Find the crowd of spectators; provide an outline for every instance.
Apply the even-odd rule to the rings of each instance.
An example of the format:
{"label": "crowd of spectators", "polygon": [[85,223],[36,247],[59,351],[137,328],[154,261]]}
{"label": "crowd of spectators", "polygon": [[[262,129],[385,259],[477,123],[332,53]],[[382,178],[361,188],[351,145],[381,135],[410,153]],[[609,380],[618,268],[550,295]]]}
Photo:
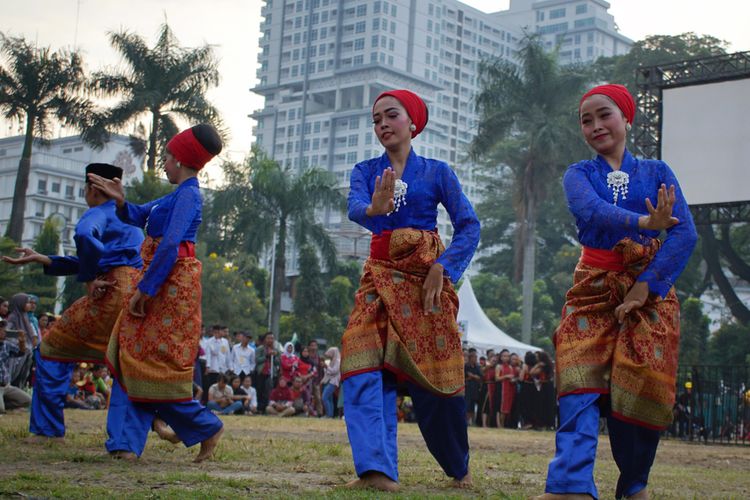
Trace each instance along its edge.
{"label": "crowd of spectators", "polygon": [[264,414],[282,417],[299,416],[334,418],[342,415],[340,383],[340,354],[338,348],[332,347],[320,355],[318,341],[312,340],[307,344],[288,342],[282,347],[271,331],[254,338],[246,332],[235,331],[231,343],[229,329],[222,325],[214,325],[201,339],[201,347],[195,370],[195,397],[203,402],[210,409],[219,414],[253,415]]}
{"label": "crowd of spectators", "polygon": [[481,357],[475,348],[464,349],[464,366],[466,385],[465,394],[467,410],[467,422],[471,425],[486,427],[521,429],[555,429],[557,412],[554,384],[554,365],[548,354],[544,351],[526,352],[522,360],[518,354],[504,349],[497,353],[490,349]]}

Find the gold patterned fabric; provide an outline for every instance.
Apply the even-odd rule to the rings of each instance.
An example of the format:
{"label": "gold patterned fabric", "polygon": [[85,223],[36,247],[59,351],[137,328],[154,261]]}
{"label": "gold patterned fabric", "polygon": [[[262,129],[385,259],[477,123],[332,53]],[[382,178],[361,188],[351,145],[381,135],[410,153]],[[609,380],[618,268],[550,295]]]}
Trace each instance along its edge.
{"label": "gold patterned fabric", "polygon": [[[131,401],[154,402],[171,402],[188,401],[192,400],[193,369],[199,346],[201,319],[201,263],[194,257],[177,258],[172,270],[156,295],[146,302],[146,317],[141,318],[131,315],[127,309],[123,310],[114,328],[107,353],[107,361]],[[159,240],[147,236],[142,246],[142,255],[144,262],[144,274],[150,265]]]}
{"label": "gold patterned fabric", "polygon": [[643,307],[628,314],[622,324],[618,324],[614,311],[658,250],[660,243],[655,239],[646,247],[626,238],[617,244],[612,251],[621,253],[625,271],[608,271],[579,262],[575,270],[573,287],[567,292],[561,323],[555,334],[558,384],[558,394],[602,393],[610,395],[612,415],[620,419],[654,429],[665,429],[671,422],[674,402],[679,340],[679,304],[673,288],[664,299],[652,293]]}
{"label": "gold patterned fabric", "polygon": [[128,298],[132,295],[139,270],[128,266],[122,266],[111,269],[102,278],[107,281],[117,282],[115,286],[108,288],[104,296],[98,299],[92,299],[87,296],[80,298],[64,311],[60,319],[54,322],[40,344],[40,353],[43,358],[64,362],[84,362],[103,363],[113,327]]}
{"label": "gold patterned fabric", "polygon": [[463,359],[459,329],[456,320],[458,308],[458,297],[449,279],[445,277],[440,300],[429,315],[423,311],[421,292],[425,277],[431,266],[443,251],[444,247],[437,233],[406,228],[392,231],[388,248],[389,260],[370,258],[366,261],[360,287],[355,296],[355,305],[342,339],[342,379],[361,373],[386,369],[439,395],[452,396],[461,393],[464,387]]}

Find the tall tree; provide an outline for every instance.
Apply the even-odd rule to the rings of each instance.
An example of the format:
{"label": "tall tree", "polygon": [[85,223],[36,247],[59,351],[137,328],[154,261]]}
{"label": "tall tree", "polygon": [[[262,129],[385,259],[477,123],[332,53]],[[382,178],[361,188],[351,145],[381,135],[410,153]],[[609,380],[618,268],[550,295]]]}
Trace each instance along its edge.
{"label": "tall tree", "polygon": [[214,194],[210,216],[213,226],[210,230],[209,243],[219,248],[240,250],[256,254],[275,241],[271,304],[271,330],[278,335],[281,296],[285,287],[286,275],[286,253],[291,239],[300,247],[306,243],[312,244],[324,258],[329,269],[336,268],[336,247],[326,228],[315,219],[316,210],[343,210],[345,200],[334,179],[329,173],[317,168],[308,169],[298,173],[269,158],[259,149],[255,149],[243,164],[225,164],[224,168],[227,184]]}
{"label": "tall tree", "polygon": [[691,365],[702,364],[706,362],[708,339],[710,334],[709,329],[709,318],[703,314],[701,301],[695,297],[691,297],[681,302],[680,321],[680,336],[679,359],[680,364],[685,365]]}
{"label": "tall tree", "polygon": [[123,98],[105,115],[103,124],[108,128],[120,129],[145,117],[150,118],[150,131],[148,135],[147,166],[148,170],[155,170],[161,147],[179,130],[174,117],[179,117],[188,121],[209,123],[221,130],[222,124],[217,110],[208,100],[205,92],[219,84],[218,61],[211,46],[207,44],[200,47],[188,49],[181,46],[166,22],[161,28],[156,44],[151,49],[140,35],[126,31],[109,33],[110,43],[122,56],[127,68],[123,70],[100,71],[94,74],[94,89],[103,96],[113,96]]}
{"label": "tall tree", "polygon": [[587,77],[579,68],[558,66],[556,53],[547,53],[537,37],[529,36],[522,40],[518,65],[499,59],[487,59],[480,66],[480,90],[476,97],[476,107],[479,118],[478,132],[471,145],[470,152],[472,157],[494,167],[498,175],[506,171],[512,177],[514,210],[516,215],[515,256],[516,282],[522,278],[523,294],[523,341],[531,342],[535,255],[536,247],[536,224],[540,215],[539,208],[546,196],[550,187],[558,185],[559,177],[569,163],[585,154],[585,147],[577,127],[575,99],[582,94]]}
{"label": "tall tree", "polygon": [[33,146],[36,138],[43,144],[48,137],[55,122],[81,130],[87,129],[93,122],[94,107],[90,101],[81,95],[86,83],[81,57],[78,53],[62,50],[54,52],[48,47],[39,48],[20,37],[10,37],[0,34],[0,52],[5,60],[5,65],[0,66],[0,110],[5,118],[25,123],[25,136],[23,149],[16,178],[10,218],[5,235],[20,244],[23,234],[25,209]]}

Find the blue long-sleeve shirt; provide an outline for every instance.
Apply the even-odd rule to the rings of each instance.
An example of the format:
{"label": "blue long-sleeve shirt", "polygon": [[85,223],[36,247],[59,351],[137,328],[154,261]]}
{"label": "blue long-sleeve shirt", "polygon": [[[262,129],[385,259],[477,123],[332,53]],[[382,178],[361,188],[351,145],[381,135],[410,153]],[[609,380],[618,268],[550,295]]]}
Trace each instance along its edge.
{"label": "blue long-sleeve shirt", "polygon": [[582,245],[599,249],[612,249],[620,239],[627,237],[647,245],[651,239],[659,236],[659,231],[638,229],[638,217],[648,214],[644,198],[649,198],[653,205],[657,206],[657,193],[661,184],[674,185],[676,199],[672,215],[679,219],[679,223],[667,230],[667,237],[652,261],[637,279],[648,283],[649,291],[664,298],[685,267],[697,240],[697,234],[691,214],[674,173],[664,161],[635,159],[626,149],[620,170],[630,175],[626,199],[619,195],[617,205],[613,205],[613,190],[607,186],[607,174],[613,170],[601,156],[570,165],[564,176],[563,181],[569,209],[575,218],[578,231],[578,239]]}
{"label": "blue long-sleeve shirt", "polygon": [[184,181],[170,194],[142,205],[127,203],[117,212],[122,220],[136,226],[145,228],[148,236],[161,239],[152,261],[138,285],[140,291],[150,296],[155,296],[177,261],[179,244],[184,241],[195,242],[198,228],[202,220],[202,197],[200,193],[198,179],[194,177]]}
{"label": "blue long-sleeve shirt", "polygon": [[142,267],[140,248],[144,238],[142,232],[136,228],[121,221],[116,214],[116,205],[112,199],[102,204],[88,209],[76,224],[74,238],[76,246],[77,256],[48,256],[52,261],[51,266],[45,266],[45,274],[58,276],[78,274],[78,282],[88,282],[116,267],[127,266],[138,268]]}
{"label": "blue long-sleeve shirt", "polygon": [[471,204],[462,191],[459,181],[452,169],[444,162],[419,156],[412,149],[401,179],[407,183],[406,205],[402,204],[398,211],[390,214],[371,217],[366,216],[366,208],[371,202],[377,176],[382,176],[383,171],[391,166],[387,154],[358,163],[351,173],[348,203],[348,214],[350,219],[376,234],[389,230],[408,228],[431,231],[437,227],[438,204],[443,204],[449,214],[454,230],[452,241],[446,250],[436,261],[443,265],[445,272],[455,284],[470,263],[478,244],[480,236],[480,224]]}

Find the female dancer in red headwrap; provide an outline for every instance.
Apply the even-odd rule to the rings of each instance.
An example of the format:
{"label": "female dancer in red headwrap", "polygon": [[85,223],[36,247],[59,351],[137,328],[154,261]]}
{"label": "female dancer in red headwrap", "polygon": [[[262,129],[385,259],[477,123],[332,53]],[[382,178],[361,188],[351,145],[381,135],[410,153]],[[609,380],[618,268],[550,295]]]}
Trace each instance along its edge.
{"label": "female dancer in red headwrap", "polygon": [[[591,90],[581,98],[579,111],[581,131],[587,143],[598,153],[595,159],[572,164],[564,175],[564,187],[570,209],[575,218],[582,251],[555,336],[560,422],[556,437],[556,454],[549,467],[544,499],[598,497],[593,478],[600,412],[607,416],[612,453],[620,471],[615,494],[616,498],[647,498],[647,482],[659,440],[659,431],[671,424],[679,341],[679,305],[672,285],[686,265],[697,238],[691,215],[673,172],[663,161],[635,159],[625,148],[626,136],[635,115],[635,100],[622,85],[602,85]],[[663,229],[668,233],[663,243],[657,239]]]}
{"label": "female dancer in red headwrap", "polygon": [[[459,486],[470,484],[468,442],[465,415],[463,356],[456,317],[459,301],[450,281],[456,282],[470,262],[479,240],[479,222],[453,171],[443,162],[417,156],[410,141],[425,128],[428,117],[427,107],[420,97],[407,90],[383,92],[375,101],[372,112],[375,133],[386,151],[382,156],[359,163],[353,168],[349,198],[349,218],[373,232],[371,247],[348,326],[343,336],[342,374],[346,423],[358,479],[349,484],[353,487],[370,487],[390,491],[398,488],[396,392],[397,378],[406,381],[414,403],[420,429],[430,451],[446,473]],[[451,244],[446,250],[436,230],[438,203],[447,209],[455,228]]]}
{"label": "female dancer in red headwrap", "polygon": [[192,398],[194,361],[199,347],[201,320],[201,264],[195,257],[194,247],[197,231],[202,219],[202,200],[197,177],[199,170],[222,149],[221,139],[214,128],[208,125],[197,125],[176,135],[167,143],[164,168],[170,183],[179,185],[172,193],[143,205],[135,205],[125,201],[121,183],[89,174],[93,185],[109,195],[117,204],[119,217],[130,224],[145,228],[147,237],[142,246],[144,269],[137,286],[129,300],[128,310],[123,311],[113,329],[107,353],[107,362],[119,382],[113,389],[111,405],[130,405],[132,415],[120,424],[110,422],[115,431],[107,445],[109,449],[117,449],[117,435],[129,442],[137,455],[142,453],[152,420],[156,414],[169,424],[187,447],[201,442],[201,449],[195,461],[199,462],[211,456],[223,431],[222,421]]}

